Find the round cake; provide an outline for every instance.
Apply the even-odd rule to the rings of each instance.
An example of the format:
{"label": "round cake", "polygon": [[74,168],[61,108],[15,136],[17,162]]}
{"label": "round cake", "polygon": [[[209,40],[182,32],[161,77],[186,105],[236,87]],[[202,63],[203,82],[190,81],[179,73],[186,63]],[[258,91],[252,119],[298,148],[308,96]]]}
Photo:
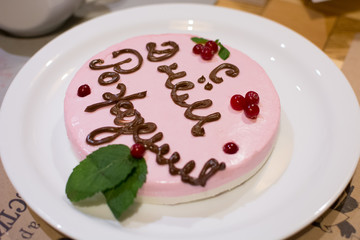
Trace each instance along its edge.
{"label": "round cake", "polygon": [[240,51],[215,41],[218,49],[207,55],[201,47],[203,52],[196,50],[196,45],[203,45],[203,39],[187,34],[161,34],[134,37],[116,44],[97,54],[86,62],[78,71],[68,87],[64,103],[65,123],[69,139],[80,161],[98,148],[112,144],[123,144],[130,147],[139,141],[147,149],[144,156],[148,170],[145,184],[139,189],[137,197],[138,201],[163,204],[174,204],[207,198],[234,188],[250,178],[263,166],[275,145],[280,119],[280,101],[272,82],[260,65]]}

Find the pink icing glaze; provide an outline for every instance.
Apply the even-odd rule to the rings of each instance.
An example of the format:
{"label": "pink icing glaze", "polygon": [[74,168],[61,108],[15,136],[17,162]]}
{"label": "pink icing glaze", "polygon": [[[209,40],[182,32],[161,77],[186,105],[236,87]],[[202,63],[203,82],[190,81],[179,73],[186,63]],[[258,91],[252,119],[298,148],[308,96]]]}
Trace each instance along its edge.
{"label": "pink icing glaze", "polygon": [[[280,120],[280,101],[273,84],[263,69],[254,61],[240,51],[227,47],[231,53],[229,58],[225,61],[216,56],[210,61],[205,61],[199,56],[192,53],[193,43],[190,35],[182,34],[163,34],[142,36],[131,38],[113,46],[97,54],[82,66],[70,84],[67,91],[64,104],[67,133],[73,147],[80,159],[84,159],[87,155],[98,148],[88,145],[85,141],[86,137],[92,130],[105,126],[116,126],[113,122],[114,118],[109,111],[110,107],[103,108],[91,113],[83,112],[88,105],[103,101],[102,96],[104,92],[118,93],[116,87],[117,83],[124,83],[127,87],[126,95],[147,91],[147,96],[143,99],[131,100],[135,107],[141,114],[147,122],[154,122],[157,126],[156,132],[149,135],[149,138],[159,131],[163,133],[164,137],[158,145],[165,143],[170,144],[170,154],[176,151],[181,154],[181,160],[175,165],[181,168],[190,160],[196,160],[196,167],[190,175],[198,176],[199,172],[206,161],[213,158],[226,163],[226,169],[218,172],[208,181],[205,187],[188,185],[182,182],[179,176],[170,176],[167,165],[160,166],[156,163],[154,154],[147,150],[145,157],[148,167],[147,181],[137,194],[141,197],[166,198],[186,197],[196,194],[197,198],[208,197],[207,192],[233,182],[251,172],[264,162],[271,151],[275,142]],[[206,133],[204,137],[195,137],[191,135],[191,128],[197,122],[184,118],[185,108],[175,105],[170,96],[171,90],[164,86],[169,75],[157,71],[157,67],[161,65],[169,65],[175,62],[179,65],[175,72],[185,71],[187,75],[173,83],[181,81],[192,81],[196,87],[188,91],[189,97],[186,102],[191,103],[198,100],[211,99],[214,104],[209,108],[193,112],[200,115],[206,115],[216,112],[221,112],[221,119],[204,125]],[[133,48],[140,52],[144,59],[143,65],[137,72],[130,74],[120,74],[120,80],[116,83],[106,86],[100,86],[97,80],[100,73],[113,69],[97,70],[92,70],[88,67],[91,60],[100,58],[105,60],[105,64],[116,62],[125,58],[112,59],[111,52],[125,48]],[[246,118],[244,112],[233,110],[230,105],[230,98],[235,94],[244,94],[251,90],[256,91],[260,97],[260,114],[256,120]],[[170,40],[175,41],[180,47],[180,51],[172,58],[159,62],[151,62],[146,59],[147,51],[145,47],[148,42],[156,42],[159,49],[161,43]],[[215,67],[224,62],[231,63],[240,68],[240,73],[235,79],[225,75],[224,69],[218,75],[223,77],[224,81],[219,84],[212,83],[214,88],[210,91],[204,89],[205,83],[210,82],[209,74]],[[239,151],[234,155],[225,154],[222,149],[223,145],[230,141],[235,142],[239,147]],[[91,87],[91,94],[83,98],[77,96],[77,90],[79,86],[86,83]],[[130,146],[134,143],[132,136],[123,135],[110,144],[120,143]],[[206,78],[206,82],[202,84],[196,81],[202,75]]]}

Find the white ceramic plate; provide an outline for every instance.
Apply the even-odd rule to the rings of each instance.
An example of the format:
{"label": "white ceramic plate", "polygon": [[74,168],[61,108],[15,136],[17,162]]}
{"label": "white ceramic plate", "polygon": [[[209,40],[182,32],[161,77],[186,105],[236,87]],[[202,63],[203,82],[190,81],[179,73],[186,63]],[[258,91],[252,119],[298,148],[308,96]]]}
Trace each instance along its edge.
{"label": "white ceramic plate", "polygon": [[[360,146],[359,107],[353,92],[345,78],[336,66],[322,52],[309,42],[289,29],[262,18],[238,11],[209,6],[182,4],[169,4],[135,8],[113,13],[85,23],[61,35],[42,49],[27,63],[14,80],[4,100],[1,112],[1,158],[12,183],[35,212],[58,230],[76,239],[217,239],[221,238],[276,239],[287,237],[313,221],[333,203],[348,183],[357,164]],[[104,203],[93,207],[71,205],[64,193],[66,181],[73,168],[78,162],[71,150],[65,131],[63,116],[63,99],[66,88],[78,68],[92,55],[117,42],[135,35],[162,33],[168,32],[191,33],[213,39],[220,38],[222,42],[232,46],[246,53],[264,67],[279,93],[282,105],[282,120],[278,143],[268,163],[255,177],[235,190],[212,199],[176,206],[160,206],[145,204],[135,204],[121,222],[115,221]]]}

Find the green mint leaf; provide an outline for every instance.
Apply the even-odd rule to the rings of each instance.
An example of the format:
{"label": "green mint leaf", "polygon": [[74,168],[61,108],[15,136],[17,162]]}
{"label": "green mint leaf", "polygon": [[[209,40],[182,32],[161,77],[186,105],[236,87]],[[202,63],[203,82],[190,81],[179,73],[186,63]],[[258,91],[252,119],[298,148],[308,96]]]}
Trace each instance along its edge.
{"label": "green mint leaf", "polygon": [[219,55],[221,59],[226,60],[230,55],[230,53],[228,49],[226,48],[219,42],[220,49],[218,53],[218,55]]}
{"label": "green mint leaf", "polygon": [[66,185],[66,192],[67,196],[71,201],[76,202],[92,196],[97,193],[113,187],[123,181],[132,171],[137,164],[130,155],[130,149],[124,145],[111,145],[100,148],[87,156],[79,165],[74,168],[70,176]]}
{"label": "green mint leaf", "polygon": [[203,38],[195,37],[193,37],[190,39],[194,42],[198,44],[205,44],[208,40]]}
{"label": "green mint leaf", "polygon": [[113,188],[104,191],[103,193],[106,199],[108,205],[114,216],[118,219],[121,215],[127,208],[132,205],[135,199],[139,188],[141,188],[146,179],[147,170],[147,166],[145,161],[142,157],[142,159],[135,159],[137,165],[128,176],[125,180],[121,182]]}

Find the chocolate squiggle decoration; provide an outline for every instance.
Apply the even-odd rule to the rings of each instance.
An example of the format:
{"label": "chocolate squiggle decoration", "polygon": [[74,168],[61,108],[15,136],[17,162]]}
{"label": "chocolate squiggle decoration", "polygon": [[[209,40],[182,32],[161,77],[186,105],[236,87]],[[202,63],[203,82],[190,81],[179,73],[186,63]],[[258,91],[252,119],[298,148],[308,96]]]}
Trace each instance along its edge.
{"label": "chocolate squiggle decoration", "polygon": [[234,65],[229,63],[222,63],[213,70],[212,71],[209,76],[210,80],[211,80],[215,83],[218,84],[224,81],[222,77],[218,77],[217,74],[220,70],[225,69],[230,69],[226,71],[225,70],[226,75],[230,77],[236,77],[239,73],[240,72],[237,66]]}
{"label": "chocolate squiggle decoration", "polygon": [[152,42],[147,43],[146,48],[148,51],[147,59],[152,62],[157,62],[165,60],[173,56],[179,51],[179,47],[178,44],[172,41],[168,41],[163,43],[162,42],[161,46],[166,47],[166,46],[170,46],[172,48],[169,48],[161,50],[157,50],[156,47],[156,43]]}
{"label": "chocolate squiggle decoration", "polygon": [[212,100],[208,99],[197,101],[191,104],[186,103],[185,100],[187,100],[189,96],[188,94],[178,95],[177,92],[179,90],[188,90],[193,88],[194,84],[189,81],[181,81],[174,85],[172,82],[174,80],[186,76],[186,73],[183,71],[176,73],[172,71],[177,69],[177,65],[178,64],[174,63],[169,66],[163,65],[158,67],[158,71],[165,73],[169,76],[165,84],[166,87],[172,90],[171,93],[171,97],[174,103],[182,107],[187,108],[184,115],[187,119],[199,121],[192,127],[191,132],[193,136],[205,136],[205,131],[203,127],[202,127],[205,123],[219,120],[221,118],[221,114],[218,112],[205,116],[201,116],[193,114],[193,111],[197,109],[207,108],[212,105]]}
{"label": "chocolate squiggle decoration", "polygon": [[143,62],[143,58],[139,52],[133,49],[123,49],[116,51],[112,52],[113,58],[116,58],[121,55],[127,53],[133,54],[137,59],[138,60],[137,65],[133,67],[130,69],[123,69],[122,70],[121,65],[131,62],[133,60],[130,58],[128,58],[122,61],[113,64],[103,65],[105,60],[101,59],[96,59],[92,60],[89,64],[89,67],[93,70],[101,70],[109,68],[113,68],[114,71],[121,74],[127,74],[132,73],[138,70],[141,66]]}

